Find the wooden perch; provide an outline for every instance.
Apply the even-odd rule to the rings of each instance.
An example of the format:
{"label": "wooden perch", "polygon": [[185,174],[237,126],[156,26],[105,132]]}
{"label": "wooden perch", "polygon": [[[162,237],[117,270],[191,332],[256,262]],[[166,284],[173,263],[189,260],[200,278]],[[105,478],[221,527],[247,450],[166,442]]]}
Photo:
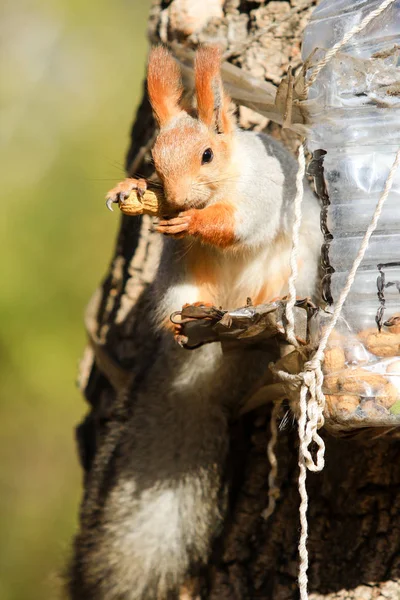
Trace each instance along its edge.
{"label": "wooden perch", "polygon": [[[182,334],[178,342],[186,349],[192,349],[204,344],[218,341],[223,342],[252,343],[265,341],[277,336],[281,342],[286,340],[284,324],[285,320],[286,298],[276,302],[254,306],[250,304],[244,307],[230,311],[222,310],[212,306],[205,306],[189,305],[171,315],[171,322],[182,325]],[[300,344],[306,344],[308,340],[308,318],[315,312],[316,308],[308,299],[296,301],[295,314],[295,335]]]}

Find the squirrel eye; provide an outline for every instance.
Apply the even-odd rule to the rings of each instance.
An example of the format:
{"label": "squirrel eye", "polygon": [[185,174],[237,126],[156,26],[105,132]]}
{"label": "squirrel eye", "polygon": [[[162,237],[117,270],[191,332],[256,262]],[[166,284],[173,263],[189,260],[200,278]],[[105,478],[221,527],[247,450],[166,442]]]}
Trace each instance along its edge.
{"label": "squirrel eye", "polygon": [[210,163],[212,161],[213,157],[213,153],[211,148],[207,148],[203,153],[202,158],[202,164]]}

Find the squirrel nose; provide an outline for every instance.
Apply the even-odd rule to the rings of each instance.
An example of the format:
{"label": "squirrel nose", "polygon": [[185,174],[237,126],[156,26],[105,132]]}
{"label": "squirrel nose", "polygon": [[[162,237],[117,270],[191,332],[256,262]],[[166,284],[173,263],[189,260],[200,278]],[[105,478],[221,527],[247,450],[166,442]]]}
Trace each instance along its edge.
{"label": "squirrel nose", "polygon": [[185,206],[189,196],[190,188],[190,183],[180,181],[179,183],[172,185],[170,184],[164,185],[164,191],[165,195],[168,205],[174,208],[179,209]]}

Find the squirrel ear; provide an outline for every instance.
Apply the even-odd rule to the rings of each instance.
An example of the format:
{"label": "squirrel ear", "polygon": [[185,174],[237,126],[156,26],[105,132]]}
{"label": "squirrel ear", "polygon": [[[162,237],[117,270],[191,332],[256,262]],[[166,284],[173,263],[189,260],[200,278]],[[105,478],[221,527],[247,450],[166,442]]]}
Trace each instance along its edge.
{"label": "squirrel ear", "polygon": [[179,104],[183,91],[179,66],[170,53],[163,46],[158,46],[151,51],[148,64],[147,84],[149,97],[155,116],[160,126],[164,125],[182,110]]}
{"label": "squirrel ear", "polygon": [[214,128],[219,133],[230,133],[233,129],[234,122],[231,111],[230,104],[230,98],[224,93],[220,71],[221,57],[220,50],[215,46],[201,47],[196,53],[195,66],[195,84],[198,115],[200,120],[208,126]]}

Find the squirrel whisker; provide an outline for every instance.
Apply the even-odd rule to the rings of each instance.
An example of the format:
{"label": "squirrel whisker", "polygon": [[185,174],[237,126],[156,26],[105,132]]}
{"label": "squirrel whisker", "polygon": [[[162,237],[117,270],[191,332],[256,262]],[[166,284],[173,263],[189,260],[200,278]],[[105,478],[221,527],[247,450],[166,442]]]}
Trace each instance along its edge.
{"label": "squirrel whisker", "polygon": [[238,176],[233,176],[229,177],[226,177],[218,179],[214,179],[203,182],[201,182],[194,184],[196,187],[200,186],[204,186],[209,185],[215,183],[219,183],[227,181],[233,181],[238,179],[240,177]]}

